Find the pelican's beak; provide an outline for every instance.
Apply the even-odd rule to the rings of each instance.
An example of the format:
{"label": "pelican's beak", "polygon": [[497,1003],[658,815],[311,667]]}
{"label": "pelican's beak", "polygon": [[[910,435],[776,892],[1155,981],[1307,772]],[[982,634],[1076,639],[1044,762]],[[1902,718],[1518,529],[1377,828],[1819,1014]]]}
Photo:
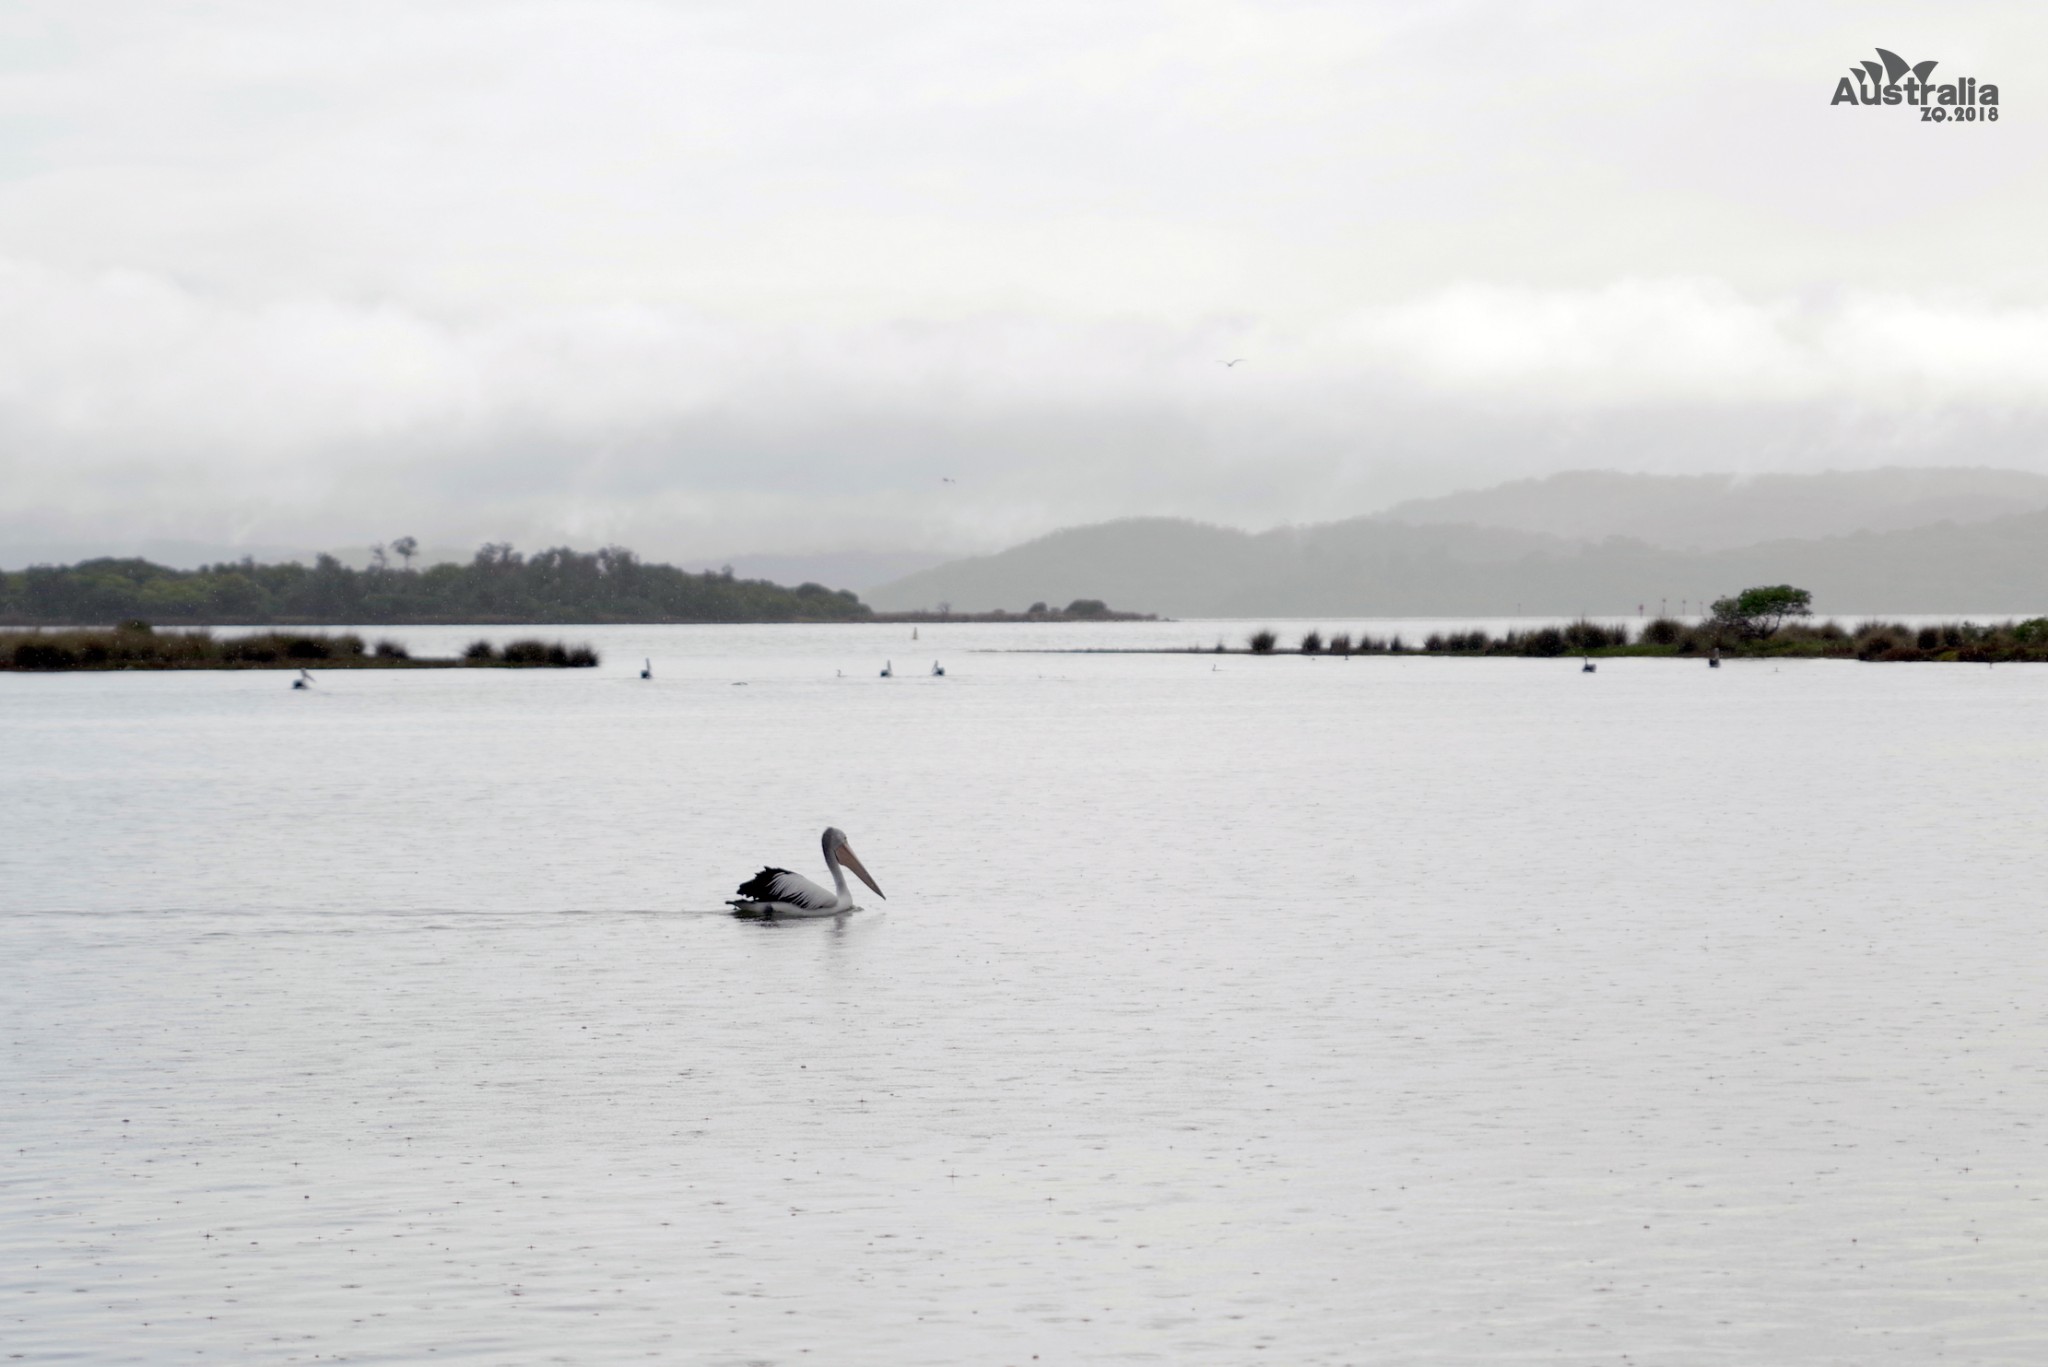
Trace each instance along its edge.
{"label": "pelican's beak", "polygon": [[857,875],[864,884],[885,900],[886,896],[866,870],[849,846],[842,844],[837,848],[836,855],[839,862]]}

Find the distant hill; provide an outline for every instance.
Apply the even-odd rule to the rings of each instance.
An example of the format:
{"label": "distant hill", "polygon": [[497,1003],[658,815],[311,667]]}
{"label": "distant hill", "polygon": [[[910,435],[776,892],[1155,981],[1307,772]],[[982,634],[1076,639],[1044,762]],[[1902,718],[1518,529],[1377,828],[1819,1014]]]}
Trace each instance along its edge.
{"label": "distant hill", "polygon": [[[252,545],[158,539],[121,544],[58,541],[0,541],[0,571],[105,559],[142,560],[168,569],[189,570],[250,559],[260,564],[296,563],[311,567],[323,553],[352,570],[371,569],[374,557],[368,545],[317,549],[276,544]],[[809,582],[860,593],[868,588],[953,559],[952,554],[912,551],[848,551],[808,554],[750,553],[684,561],[678,568],[695,573],[720,573],[729,566],[736,578],[786,584]],[[423,570],[439,564],[467,564],[475,548],[428,544],[418,549],[409,568]],[[387,551],[389,566],[404,568],[399,556]]]}
{"label": "distant hill", "polygon": [[1285,611],[1288,603],[1316,612],[1325,604],[1413,597],[1418,577],[1435,579],[1441,591],[1446,567],[1495,575],[1521,556],[1570,554],[1574,544],[1559,539],[1470,528],[1414,528],[1362,519],[1320,527],[1252,533],[1182,520],[1140,518],[1065,530],[991,556],[956,561],[869,591],[869,601],[881,611],[899,611],[947,603],[956,611],[984,611],[1092,596],[1118,609],[1181,615],[1252,615]]}
{"label": "distant hill", "polygon": [[[248,559],[260,564],[297,563],[310,566],[324,553],[352,569],[368,568],[373,559],[369,546],[331,547],[327,550],[271,544],[240,544],[164,539],[146,539],[132,542],[10,541],[0,537],[0,570],[19,569],[37,565],[62,565],[98,559],[142,560],[168,569],[187,570]],[[439,563],[462,564],[470,559],[474,549],[429,545],[418,550],[410,567],[421,570]],[[400,556],[389,554],[390,564],[400,565]]]}
{"label": "distant hill", "polygon": [[714,562],[694,561],[686,567],[715,571],[729,565],[737,577],[768,580],[777,583],[815,582],[830,588],[863,592],[867,589],[952,560],[955,556],[929,552],[875,552],[845,551],[808,554],[756,553],[730,555]]}
{"label": "distant hill", "polygon": [[1182,521],[1140,518],[1063,531],[992,556],[954,562],[872,590],[868,601],[885,612],[949,603],[955,611],[983,611],[1084,596],[1103,599],[1119,609],[1183,616],[1358,616],[1628,613],[1714,598],[1753,584],[1788,582],[1810,589],[1821,613],[1992,612],[2039,613],[2048,609],[2048,512],[2033,512],[1965,525],[1950,522],[1898,531],[1775,541],[1717,551],[1675,551],[1626,537],[1590,543],[1520,531],[1461,526],[1414,526],[1373,517],[1255,534]]}
{"label": "distant hill", "polygon": [[1905,530],[1944,522],[1971,523],[2048,508],[2048,476],[2000,469],[1885,468],[1876,470],[1745,477],[1731,475],[1669,476],[1582,470],[1394,506],[1376,516],[1383,520],[1413,525],[1473,525],[1592,541],[1622,536],[1670,549],[1724,550],[1771,541]]}
{"label": "distant hill", "polygon": [[156,624],[235,624],[602,623],[857,621],[872,615],[854,594],[808,583],[795,588],[713,572],[699,574],[644,561],[616,547],[588,555],[561,548],[525,555],[501,544],[484,546],[467,565],[439,564],[417,571],[389,567],[356,570],[325,554],[312,565],[238,562],[180,571],[138,559],[104,559],[0,573],[0,623],[26,625],[106,624],[137,618]]}

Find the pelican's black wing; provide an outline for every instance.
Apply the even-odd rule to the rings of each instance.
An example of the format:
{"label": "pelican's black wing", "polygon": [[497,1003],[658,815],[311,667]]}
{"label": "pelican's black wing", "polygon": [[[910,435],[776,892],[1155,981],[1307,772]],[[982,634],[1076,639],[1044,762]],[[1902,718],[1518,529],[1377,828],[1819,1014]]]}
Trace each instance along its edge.
{"label": "pelican's black wing", "polygon": [[766,867],[736,890],[740,897],[762,902],[780,902],[808,909],[830,907],[836,898],[833,893],[790,871],[773,867]]}

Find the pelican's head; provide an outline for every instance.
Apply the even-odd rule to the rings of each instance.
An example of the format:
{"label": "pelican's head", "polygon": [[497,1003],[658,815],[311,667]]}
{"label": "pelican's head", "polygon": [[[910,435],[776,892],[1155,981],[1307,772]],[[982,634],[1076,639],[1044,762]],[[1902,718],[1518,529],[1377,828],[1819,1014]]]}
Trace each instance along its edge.
{"label": "pelican's head", "polygon": [[852,871],[868,887],[885,900],[886,896],[869,874],[851,849],[845,834],[837,828],[827,828],[823,835],[822,842],[825,859],[829,865],[836,863]]}

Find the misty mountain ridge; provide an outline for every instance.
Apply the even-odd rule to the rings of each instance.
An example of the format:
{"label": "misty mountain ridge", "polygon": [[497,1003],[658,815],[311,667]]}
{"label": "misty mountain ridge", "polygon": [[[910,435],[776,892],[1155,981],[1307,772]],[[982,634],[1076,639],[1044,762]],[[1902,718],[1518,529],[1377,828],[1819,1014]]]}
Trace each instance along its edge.
{"label": "misty mountain ridge", "polygon": [[1594,542],[1620,536],[1675,550],[1724,551],[1763,542],[1906,530],[1944,522],[1969,523],[2048,508],[2048,476],[2013,470],[1887,467],[1873,470],[1794,474],[1672,476],[1581,470],[1400,504],[1374,515],[1378,519],[1415,525],[1476,525]]}
{"label": "misty mountain ridge", "polygon": [[[1616,614],[1693,604],[1757,583],[1791,582],[1811,590],[1821,612],[2039,611],[2048,604],[2048,478],[2004,471],[1887,470],[1811,476],[1643,476],[1580,472],[1411,504],[1344,521],[1254,533],[1176,519],[1138,518],[1061,531],[992,556],[958,561],[883,585],[865,596],[883,611],[949,604],[955,611],[981,611],[1084,596],[1104,599],[1117,608],[1182,616]],[[1702,549],[1675,547],[1621,529],[1641,521],[1662,537],[1688,536],[1696,543],[1737,538],[1743,509],[1760,509],[1748,526],[1766,534]],[[1436,520],[1450,513],[1520,522],[1519,527]],[[1785,509],[1759,507],[1759,492],[1784,494]],[[1772,536],[1788,523],[1819,531]],[[1908,524],[1872,529],[1868,522]]]}

